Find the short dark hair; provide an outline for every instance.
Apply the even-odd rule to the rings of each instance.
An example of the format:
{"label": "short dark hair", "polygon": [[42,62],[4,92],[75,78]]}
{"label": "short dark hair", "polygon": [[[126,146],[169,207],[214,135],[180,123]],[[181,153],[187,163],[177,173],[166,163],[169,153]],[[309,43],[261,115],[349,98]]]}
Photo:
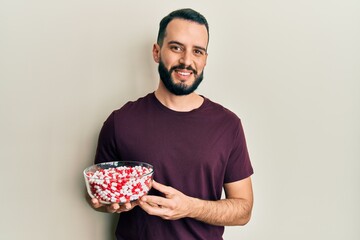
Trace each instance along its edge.
{"label": "short dark hair", "polygon": [[207,21],[205,17],[198,12],[192,9],[188,8],[184,8],[184,9],[175,10],[166,16],[162,19],[159,25],[159,30],[157,40],[157,42],[161,47],[166,33],[166,28],[169,23],[174,19],[182,19],[195,22],[205,26],[207,30],[208,36],[208,40],[209,38],[209,26]]}

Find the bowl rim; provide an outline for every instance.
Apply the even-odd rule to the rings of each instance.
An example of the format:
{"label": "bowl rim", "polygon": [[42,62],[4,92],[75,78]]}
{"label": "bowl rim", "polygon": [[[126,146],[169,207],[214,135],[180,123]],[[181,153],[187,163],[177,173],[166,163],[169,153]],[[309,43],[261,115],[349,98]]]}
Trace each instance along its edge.
{"label": "bowl rim", "polygon": [[[135,177],[134,176],[130,177],[126,177],[130,179],[133,178],[140,178],[153,174],[154,170],[154,166],[153,165],[146,162],[136,161],[110,161],[108,162],[104,162],[91,165],[84,169],[83,172],[84,176],[89,179],[96,178],[92,176],[88,176],[87,173],[91,168],[98,167],[101,169],[101,166],[108,165],[115,165],[115,163],[120,164],[122,165],[117,166],[112,167],[115,168],[128,165],[134,166],[134,165],[138,166],[138,165],[142,166],[146,165],[144,166],[152,171],[149,172]],[[110,166],[109,168],[111,168]]]}

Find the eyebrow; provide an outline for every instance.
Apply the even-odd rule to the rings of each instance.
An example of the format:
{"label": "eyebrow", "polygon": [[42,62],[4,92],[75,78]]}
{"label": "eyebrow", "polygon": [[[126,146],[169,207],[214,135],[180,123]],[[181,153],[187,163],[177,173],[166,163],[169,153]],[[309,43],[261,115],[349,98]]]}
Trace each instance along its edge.
{"label": "eyebrow", "polygon": [[[181,46],[185,46],[185,45],[177,41],[169,41],[168,44],[176,44]],[[206,48],[199,46],[193,46],[197,49],[199,49],[204,51],[207,52]]]}

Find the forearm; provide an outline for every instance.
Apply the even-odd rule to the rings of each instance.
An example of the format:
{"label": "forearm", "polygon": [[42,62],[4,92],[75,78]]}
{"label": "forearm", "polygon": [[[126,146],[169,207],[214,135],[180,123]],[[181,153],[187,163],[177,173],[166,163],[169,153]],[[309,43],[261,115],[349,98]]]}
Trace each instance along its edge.
{"label": "forearm", "polygon": [[221,226],[225,226],[244,225],[250,220],[252,208],[252,204],[248,201],[244,199],[224,199],[216,201],[209,201],[197,199],[193,199],[193,203],[192,210],[190,214],[190,217],[209,224]]}

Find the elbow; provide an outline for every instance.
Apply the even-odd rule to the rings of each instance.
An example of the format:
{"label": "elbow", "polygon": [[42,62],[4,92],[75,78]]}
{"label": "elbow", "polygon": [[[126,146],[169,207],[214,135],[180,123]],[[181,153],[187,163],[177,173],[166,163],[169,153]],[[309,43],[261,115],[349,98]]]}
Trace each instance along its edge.
{"label": "elbow", "polygon": [[248,224],[251,219],[252,215],[253,203],[253,201],[249,202],[243,204],[242,211],[241,211],[242,213],[239,219],[238,225],[243,226],[247,224]]}
{"label": "elbow", "polygon": [[249,213],[244,214],[235,221],[233,225],[236,226],[244,226],[249,223],[249,222],[251,219],[251,212],[247,212]]}
{"label": "elbow", "polygon": [[248,205],[248,207],[246,208],[241,209],[243,210],[240,216],[238,217],[236,225],[241,226],[243,226],[247,224],[251,220],[252,214],[252,205]]}
{"label": "elbow", "polygon": [[241,226],[245,226],[251,219],[251,213],[248,214],[239,219],[238,225]]}

